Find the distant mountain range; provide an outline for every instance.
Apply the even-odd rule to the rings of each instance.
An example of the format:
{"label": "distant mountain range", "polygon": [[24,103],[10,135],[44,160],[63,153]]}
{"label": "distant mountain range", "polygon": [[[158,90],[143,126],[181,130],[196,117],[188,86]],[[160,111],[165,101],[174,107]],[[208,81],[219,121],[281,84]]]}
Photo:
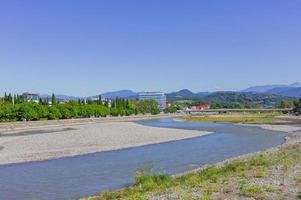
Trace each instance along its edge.
{"label": "distant mountain range", "polygon": [[[138,96],[138,93],[134,92],[131,90],[118,90],[120,91],[108,92],[97,95],[88,97],[80,97],[64,95],[56,95],[57,100],[58,99],[65,100],[75,100],[87,98],[87,99],[92,98],[97,98],[100,96],[103,98],[111,99],[115,99],[117,97],[130,99],[135,98]],[[42,98],[51,98],[51,95],[45,94],[39,96]]]}
{"label": "distant mountain range", "polygon": [[132,90],[118,90],[120,91],[111,92],[107,92],[100,95],[104,98],[111,99],[115,99],[116,97],[125,98],[129,99],[136,98],[138,94],[137,92],[133,92]]}
{"label": "distant mountain range", "polygon": [[206,96],[210,94],[210,92],[204,92],[194,93],[191,91],[187,89],[184,89],[177,92],[174,92],[166,94],[167,96],[167,98],[188,98],[192,99],[193,98],[197,98]]}
{"label": "distant mountain range", "polygon": [[258,86],[250,87],[246,89],[242,90],[242,92],[251,92],[262,93],[273,94],[290,97],[300,97],[301,95],[301,83],[295,82],[297,83],[295,83],[288,85],[270,85]]}
{"label": "distant mountain range", "polygon": [[[230,96],[232,100],[236,98],[235,96],[239,96],[241,98],[245,98],[252,96],[251,100],[257,97],[262,98],[274,98],[277,96],[281,96],[293,98],[297,98],[301,96],[301,83],[297,82],[289,85],[271,85],[255,86],[247,88],[241,91],[234,91],[228,92],[230,91],[212,92],[199,92],[195,93],[187,89],[183,89],[176,92],[167,93],[166,95],[168,101],[171,101],[185,99],[205,99],[210,101],[210,98],[218,101],[222,101],[222,99]],[[87,97],[81,97],[62,95],[56,95],[57,99],[70,100],[74,100],[86,98],[96,98],[100,95],[102,98],[113,99],[117,97],[130,99],[134,99],[138,97],[138,93],[131,90],[120,90],[116,91],[108,92],[93,96]],[[51,96],[46,94],[47,95],[41,95],[41,97],[46,98],[51,98]],[[217,100],[219,96],[221,99]]]}
{"label": "distant mountain range", "polygon": [[[66,95],[62,95],[58,94],[60,95],[55,95],[57,99],[66,100],[75,100],[82,99],[81,97],[71,96]],[[50,99],[52,98],[52,95],[44,94],[39,96],[42,98],[47,99],[47,98]]]}

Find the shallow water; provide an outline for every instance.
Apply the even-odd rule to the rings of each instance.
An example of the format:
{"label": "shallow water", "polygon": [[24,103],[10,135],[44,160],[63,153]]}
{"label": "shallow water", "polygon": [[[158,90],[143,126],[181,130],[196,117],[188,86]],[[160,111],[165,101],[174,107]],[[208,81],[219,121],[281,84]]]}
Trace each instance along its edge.
{"label": "shallow water", "polygon": [[255,127],[247,127],[228,124],[201,123],[191,122],[178,122],[171,119],[159,119],[161,120],[142,121],[138,123],[150,126],[178,128],[182,129],[205,130],[215,132],[214,134],[190,139],[126,149],[115,151],[96,153],[73,157],[53,160],[20,164],[6,165],[0,165],[0,199],[72,199],[94,194],[106,190],[120,188],[131,184],[136,170],[142,166],[153,166],[155,171],[165,173],[174,174],[197,168],[205,164],[210,164],[224,160],[228,158],[252,152],[263,150],[283,143],[285,134],[278,132],[265,130]]}

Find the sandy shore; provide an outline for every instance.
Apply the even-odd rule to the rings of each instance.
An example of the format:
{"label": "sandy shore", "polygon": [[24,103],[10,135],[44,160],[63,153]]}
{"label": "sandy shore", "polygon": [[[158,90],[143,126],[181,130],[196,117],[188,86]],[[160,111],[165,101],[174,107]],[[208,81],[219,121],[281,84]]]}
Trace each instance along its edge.
{"label": "sandy shore", "polygon": [[268,130],[284,132],[288,133],[292,133],[301,131],[301,126],[291,125],[280,125],[264,124],[240,124],[238,125],[247,126],[254,126],[262,128]]}
{"label": "sandy shore", "polygon": [[145,120],[156,119],[165,118],[178,117],[185,116],[185,114],[181,113],[174,113],[172,114],[163,114],[153,115],[149,114],[143,115],[126,116],[116,117],[112,117],[88,118],[69,119],[55,120],[36,121],[8,122],[1,122],[0,125],[0,133],[2,132],[20,130],[24,130],[40,128],[55,127],[60,127],[64,126],[77,125],[90,123],[107,122],[123,122],[132,121]]}
{"label": "sandy shore", "polygon": [[58,127],[45,128],[38,130],[30,130],[3,132],[0,136],[0,164],[17,163],[34,161],[51,159],[97,152],[114,150],[145,145],[197,137],[209,134],[209,132],[186,130],[164,128],[150,127],[141,125],[131,122],[103,122],[101,123],[92,123],[84,125],[77,125]]}

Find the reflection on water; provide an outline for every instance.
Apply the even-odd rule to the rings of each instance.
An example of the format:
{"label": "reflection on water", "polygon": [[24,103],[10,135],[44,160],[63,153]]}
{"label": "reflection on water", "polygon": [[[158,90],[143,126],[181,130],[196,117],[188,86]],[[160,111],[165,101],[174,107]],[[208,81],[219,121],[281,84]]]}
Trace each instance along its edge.
{"label": "reflection on water", "polygon": [[188,129],[214,131],[214,134],[196,138],[146,146],[115,151],[91,154],[69,158],[64,158],[55,160],[11,165],[4,165],[0,166],[0,199],[70,199],[77,198],[82,196],[95,194],[101,191],[123,187],[131,184],[136,170],[141,166],[151,163],[158,172],[173,174],[194,169],[205,164],[211,164],[225,159],[243,154],[266,149],[280,144],[284,142],[283,133],[265,130],[255,127],[247,127],[225,124],[178,122],[168,119],[160,119],[162,120],[142,121],[138,123],[151,126],[178,128]]}

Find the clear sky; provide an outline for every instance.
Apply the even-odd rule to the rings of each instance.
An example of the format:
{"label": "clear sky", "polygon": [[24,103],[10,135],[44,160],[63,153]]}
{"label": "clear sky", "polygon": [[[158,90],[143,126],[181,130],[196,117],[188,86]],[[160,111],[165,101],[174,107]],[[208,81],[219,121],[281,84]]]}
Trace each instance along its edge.
{"label": "clear sky", "polygon": [[186,88],[194,91],[239,90],[252,85],[269,84],[284,84],[301,81],[301,0],[295,0],[178,0],[25,0],[0,0],[0,92],[27,92],[52,93],[83,96],[97,94],[102,92],[123,89],[131,89],[137,91],[162,91],[167,92]]}

